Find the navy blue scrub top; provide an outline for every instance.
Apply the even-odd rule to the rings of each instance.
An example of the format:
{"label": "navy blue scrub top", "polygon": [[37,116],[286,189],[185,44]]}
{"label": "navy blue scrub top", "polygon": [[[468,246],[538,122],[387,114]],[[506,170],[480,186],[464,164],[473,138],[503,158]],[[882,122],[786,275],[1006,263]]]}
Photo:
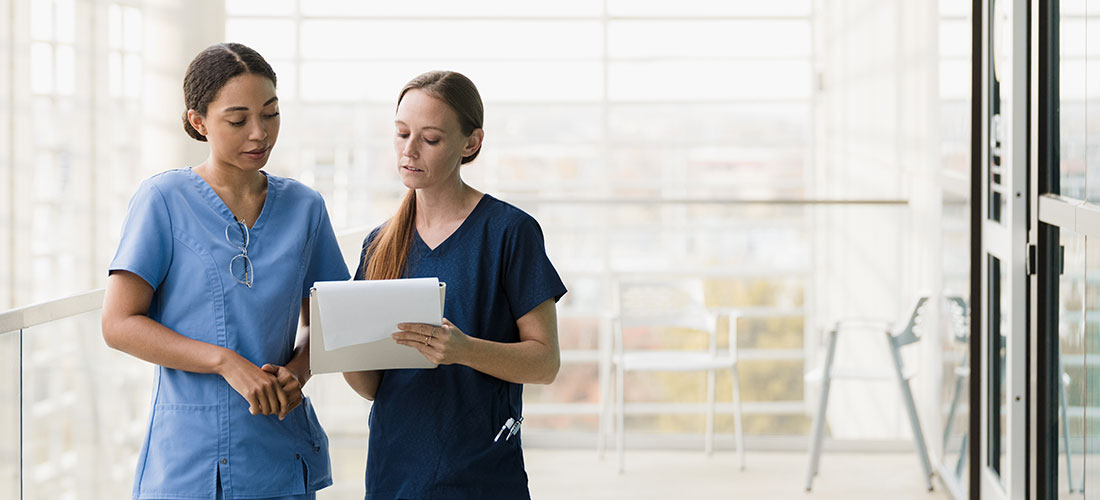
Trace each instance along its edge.
{"label": "navy blue scrub top", "polygon": [[[148,316],[183,336],[231,349],[258,366],[268,363],[285,365],[292,357],[301,304],[314,282],[350,278],[320,194],[296,181],[267,174],[267,195],[261,214],[249,232],[248,255],[253,262],[254,282],[251,288],[237,282],[230,273],[230,261],[241,251],[226,239],[226,227],[235,220],[229,208],[200,176],[188,168],[164,172],[144,181],[132,199],[111,270],[125,270],[140,276],[155,289]],[[307,398],[280,423],[277,416],[249,415],[247,402],[220,375],[196,373],[156,366],[148,430],[139,456],[132,495],[134,499],[214,499],[219,481],[225,499],[276,497],[305,494],[332,484],[327,439]]]}
{"label": "navy blue scrub top", "polygon": [[[384,373],[371,411],[365,499],[521,499],[530,497],[519,436],[492,441],[507,419],[522,416],[522,384],[506,382],[463,365],[442,365],[434,369],[389,370]],[[405,277],[437,277],[448,285],[443,315],[467,335],[497,342],[519,342],[518,319],[549,298],[558,301],[567,290],[545,252],[543,233],[535,219],[521,210],[486,194],[456,231],[432,251],[415,233]],[[377,233],[377,227],[364,242],[364,252]],[[363,279],[362,258],[356,279]]]}

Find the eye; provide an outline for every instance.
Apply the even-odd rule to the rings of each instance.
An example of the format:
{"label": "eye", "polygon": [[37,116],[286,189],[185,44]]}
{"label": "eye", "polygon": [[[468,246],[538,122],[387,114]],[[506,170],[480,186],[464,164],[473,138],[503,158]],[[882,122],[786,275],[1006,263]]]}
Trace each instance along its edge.
{"label": "eye", "polygon": [[396,136],[400,138],[405,139],[409,137],[409,133],[407,132],[402,132],[398,131],[397,133],[396,131]]}
{"label": "eye", "polygon": [[232,121],[227,122],[234,127],[239,127],[244,125],[246,120],[241,120],[236,122]]}
{"label": "eye", "polygon": [[426,143],[430,145],[435,145],[439,143],[441,141],[438,139],[429,139],[425,138],[425,143]]}
{"label": "eye", "polygon": [[276,111],[275,113],[269,114],[264,115],[264,117],[269,119],[277,117],[280,115],[280,112]]}

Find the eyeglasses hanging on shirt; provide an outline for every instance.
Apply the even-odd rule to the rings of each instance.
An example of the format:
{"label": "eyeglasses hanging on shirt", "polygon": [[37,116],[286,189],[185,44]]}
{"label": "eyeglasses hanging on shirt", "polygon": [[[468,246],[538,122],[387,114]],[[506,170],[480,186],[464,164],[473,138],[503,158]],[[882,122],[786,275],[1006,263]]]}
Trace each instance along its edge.
{"label": "eyeglasses hanging on shirt", "polygon": [[230,273],[238,283],[243,284],[250,288],[252,287],[254,275],[252,262],[247,253],[247,249],[249,242],[249,231],[243,220],[231,223],[226,226],[225,233],[227,241],[241,252],[233,257],[230,262]]}

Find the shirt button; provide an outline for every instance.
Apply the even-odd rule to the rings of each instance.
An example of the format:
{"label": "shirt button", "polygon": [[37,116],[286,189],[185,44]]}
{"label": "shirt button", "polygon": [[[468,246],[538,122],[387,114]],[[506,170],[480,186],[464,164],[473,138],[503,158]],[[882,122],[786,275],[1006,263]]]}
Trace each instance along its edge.
{"label": "shirt button", "polygon": [[300,459],[300,455],[299,454],[295,454],[295,459]]}
{"label": "shirt button", "polygon": [[221,464],[226,464],[227,462],[228,461],[224,458],[223,458],[220,460]]}

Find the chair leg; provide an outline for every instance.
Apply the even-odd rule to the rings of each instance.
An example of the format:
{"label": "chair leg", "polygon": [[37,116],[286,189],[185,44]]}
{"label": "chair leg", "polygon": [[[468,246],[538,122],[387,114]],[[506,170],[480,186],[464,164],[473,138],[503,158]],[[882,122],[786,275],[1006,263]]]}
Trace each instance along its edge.
{"label": "chair leg", "polygon": [[714,426],[716,398],[715,394],[716,374],[715,370],[707,370],[707,409],[705,419],[705,439],[704,450],[707,456],[712,456],[713,452]]}
{"label": "chair leg", "polygon": [[933,491],[931,480],[932,471],[918,415],[916,411],[915,404],[908,381],[904,377],[899,348],[888,330],[885,334],[892,356],[896,375],[910,422],[915,445],[917,449],[922,469],[924,473],[923,478],[928,491]]}
{"label": "chair leg", "polygon": [[624,415],[625,411],[624,394],[624,372],[622,364],[618,364],[616,371],[616,407],[615,411],[616,415],[616,439],[618,470],[620,474],[624,472],[624,442],[625,438]]}
{"label": "chair leg", "polygon": [[[956,415],[965,377],[957,374],[955,381],[955,389],[954,394],[946,421],[943,433],[943,449],[946,454],[949,443],[954,422]],[[966,359],[961,366],[964,368],[968,366]]]}
{"label": "chair leg", "polygon": [[822,373],[821,392],[818,402],[817,410],[814,417],[810,448],[810,459],[807,469],[805,484],[806,491],[811,491],[813,479],[817,475],[823,436],[823,430],[831,379],[832,366],[834,358],[837,339],[837,329],[829,331],[825,362]]}
{"label": "chair leg", "polygon": [[959,456],[956,463],[955,470],[955,476],[961,478],[962,476],[963,468],[968,457],[967,453],[968,443],[968,434],[964,434],[961,441]]}
{"label": "chair leg", "polygon": [[611,390],[610,369],[601,366],[599,375],[600,377],[600,402],[597,439],[597,450],[598,456],[601,460],[605,457],[607,437],[609,433],[608,429],[612,424],[609,413],[612,405],[611,396]]}
{"label": "chair leg", "polygon": [[732,369],[731,374],[732,378],[731,382],[732,388],[732,400],[734,407],[735,444],[737,449],[739,465],[740,470],[745,470],[745,452],[742,422],[742,410],[739,386],[739,366],[735,364]]}

